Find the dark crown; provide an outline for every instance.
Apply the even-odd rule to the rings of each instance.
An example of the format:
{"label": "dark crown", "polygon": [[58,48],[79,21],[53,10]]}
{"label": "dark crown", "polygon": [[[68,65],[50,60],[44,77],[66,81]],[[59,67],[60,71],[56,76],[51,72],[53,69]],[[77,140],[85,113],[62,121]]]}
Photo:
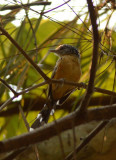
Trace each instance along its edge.
{"label": "dark crown", "polygon": [[78,51],[75,47],[72,46],[67,44],[62,44],[64,45],[60,45],[60,46],[56,48],[57,53],[61,55],[72,55],[70,54],[74,55],[77,55],[80,59],[80,55]]}

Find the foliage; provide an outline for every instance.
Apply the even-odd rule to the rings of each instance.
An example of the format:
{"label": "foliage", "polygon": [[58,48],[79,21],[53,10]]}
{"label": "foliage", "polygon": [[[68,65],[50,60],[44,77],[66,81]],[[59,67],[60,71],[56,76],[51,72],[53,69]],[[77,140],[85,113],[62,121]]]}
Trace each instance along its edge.
{"label": "foliage", "polygon": [[[50,77],[53,69],[58,58],[57,56],[49,52],[49,49],[54,48],[61,44],[70,44],[78,48],[78,49],[81,54],[81,60],[82,76],[80,82],[88,84],[92,59],[93,34],[92,33],[91,24],[88,13],[85,9],[86,5],[83,9],[83,14],[78,12],[77,16],[74,11],[75,18],[71,21],[65,21],[61,22],[54,19],[50,17],[42,18],[42,14],[38,14],[39,18],[34,18],[30,19],[28,15],[29,10],[26,7],[25,10],[26,14],[21,22],[20,26],[16,26],[11,22],[16,19],[16,14],[20,12],[22,8],[11,11],[5,15],[0,17],[0,24],[13,38],[25,51],[32,60],[41,67],[41,68],[46,75]],[[5,36],[1,34],[0,37],[0,77],[4,80],[13,88],[17,91],[21,91],[44,81],[41,76],[33,67],[21,53],[17,49]],[[110,2],[102,8],[102,2],[101,0],[97,6],[96,4],[96,11],[100,19],[103,14],[104,16],[104,20],[107,24],[105,25],[103,29],[99,30],[100,38],[99,52],[99,56],[96,75],[95,80],[95,87],[97,87],[115,92],[116,91],[115,87],[116,67],[115,57],[116,45],[116,36],[115,28],[109,28],[108,25],[113,14],[111,12],[111,16],[107,15],[108,11],[108,6],[113,7],[113,3]],[[23,108],[27,108],[25,113],[27,120],[30,124],[32,120],[34,120],[40,109],[39,107],[39,102],[43,98],[45,102],[47,98],[47,91],[48,85],[43,85],[32,90],[22,95],[20,99],[16,98],[12,102],[7,105],[1,113],[0,124],[1,129],[0,134],[0,138],[1,140],[24,133],[26,130],[21,114],[18,110],[19,103]],[[1,99],[0,103],[1,105],[7,101],[12,95],[8,88],[0,82],[0,95]],[[75,98],[75,100],[72,104],[72,111],[76,108],[78,103],[83,96],[85,91],[83,88],[78,89],[69,98]],[[69,110],[61,108],[55,112],[56,118],[60,118],[68,114]],[[91,98],[103,96],[105,95],[95,92]],[[9,111],[13,108],[17,109],[17,113],[12,115]],[[80,25],[79,21],[84,15],[84,18]],[[36,100],[38,105],[32,108],[32,104],[36,104]],[[1,115],[7,111],[7,116],[3,116]],[[105,9],[105,12],[101,14],[99,13]],[[28,103],[25,104],[26,99],[29,99]],[[93,106],[98,107],[98,104],[93,104]],[[35,107],[38,107],[38,111],[35,111]],[[50,121],[54,120],[51,116]],[[70,11],[73,12],[73,11],[70,7]],[[100,101],[101,99],[97,100]]]}

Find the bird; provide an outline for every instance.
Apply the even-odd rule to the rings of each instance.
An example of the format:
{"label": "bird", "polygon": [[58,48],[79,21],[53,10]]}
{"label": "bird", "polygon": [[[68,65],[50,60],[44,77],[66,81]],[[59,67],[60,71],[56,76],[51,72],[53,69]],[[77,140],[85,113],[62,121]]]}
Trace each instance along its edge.
{"label": "bird", "polygon": [[81,74],[80,57],[79,51],[76,48],[71,45],[65,44],[58,46],[56,49],[52,49],[49,51],[54,53],[59,57],[58,61],[57,61],[52,74],[51,79],[60,80],[62,80],[62,83],[53,83],[49,85],[48,92],[48,103],[45,104],[43,108],[38,115],[35,121],[31,126],[31,129],[35,129],[47,123],[50,115],[53,109],[55,109],[55,107],[58,103],[58,105],[62,105],[73,91],[76,89],[76,86],[67,84],[65,84],[65,81],[76,82],[78,82],[80,79],[82,72]]}

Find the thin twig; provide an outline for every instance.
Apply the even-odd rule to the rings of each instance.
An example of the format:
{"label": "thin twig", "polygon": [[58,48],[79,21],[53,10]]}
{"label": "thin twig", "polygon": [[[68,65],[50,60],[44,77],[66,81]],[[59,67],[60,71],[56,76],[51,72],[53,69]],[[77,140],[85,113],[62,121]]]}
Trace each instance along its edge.
{"label": "thin twig", "polygon": [[28,131],[30,130],[30,128],[25,116],[22,108],[20,104],[18,107],[19,107],[19,110],[21,114],[25,125]]}
{"label": "thin twig", "polygon": [[[73,149],[73,158],[74,158],[74,160],[78,159],[76,158],[76,142],[77,140],[76,139],[75,127],[73,123],[72,132],[73,132],[73,143],[74,143],[74,149]],[[73,122],[74,123],[74,122]],[[77,133],[78,134],[78,133]]]}
{"label": "thin twig", "polygon": [[15,150],[15,151],[10,153],[1,160],[14,160],[14,158],[15,158],[20,154],[26,150],[26,148],[20,148],[22,149]]}
{"label": "thin twig", "polygon": [[37,41],[34,29],[30,19],[29,20],[28,12],[29,11],[25,10],[27,19],[28,19],[29,24],[32,31],[32,35],[34,38],[34,43],[36,51],[36,61],[34,62],[37,62],[37,54],[38,56],[37,47]]}
{"label": "thin twig", "polygon": [[[46,84],[56,83],[60,83],[61,85],[62,81],[63,80],[55,80],[53,79],[49,82],[45,81],[43,82],[28,88],[23,90],[23,91],[16,93],[18,94],[14,96],[6,101],[5,103],[0,106],[0,111],[4,109],[2,108],[5,108],[11,101],[12,103],[12,99],[13,100],[20,95],[24,94],[38,87],[42,86]],[[112,96],[116,96],[116,92],[114,92],[107,90],[95,87],[94,89],[94,93],[95,92],[106,94]],[[77,86],[78,88],[82,88],[87,89],[87,85],[84,83],[76,83],[68,81],[64,81],[63,83],[65,84]]]}
{"label": "thin twig", "polygon": [[18,92],[18,95],[21,95],[26,93],[32,90],[42,86],[49,83],[46,82],[48,81],[44,81],[44,82],[37,84],[28,88],[23,90],[24,91]]}
{"label": "thin twig", "polygon": [[103,1],[103,3],[101,3],[97,6],[96,7],[97,10],[99,10],[103,8],[103,7],[107,5],[110,0],[107,0]]}
{"label": "thin twig", "polygon": [[50,80],[46,75],[39,67],[27,54],[19,45],[9,34],[5,29],[2,29],[4,28],[0,26],[0,30],[4,36],[5,35],[12,43],[12,45],[13,43],[15,47],[19,50],[22,55],[23,53],[23,55],[27,60],[36,70],[44,79],[49,81]]}
{"label": "thin twig", "polygon": [[4,109],[11,101],[12,103],[12,99],[13,100],[20,95],[21,95],[30,91],[31,90],[35,89],[36,88],[44,85],[48,83],[45,81],[41,83],[34,86],[28,88],[20,92],[19,92],[11,98],[6,101],[5,103],[0,106],[0,111]]}
{"label": "thin twig", "polygon": [[50,2],[31,2],[33,3],[29,3],[20,5],[12,5],[0,7],[0,11],[8,10],[19,9],[17,8],[22,8],[22,6],[27,8],[28,7],[34,6],[37,5],[50,5],[52,3]]}
{"label": "thin twig", "polygon": [[45,14],[50,12],[66,4],[72,0],[69,0],[60,5],[47,11],[46,11],[41,14]]}
{"label": "thin twig", "polygon": [[0,111],[2,111],[11,101],[12,103],[12,99],[13,100],[18,96],[13,96],[13,97],[9,99],[6,101],[5,100],[5,104],[4,102],[0,107]]}
{"label": "thin twig", "polygon": [[[65,29],[67,29],[70,30],[72,32],[78,35],[79,35],[77,31],[78,31],[78,29],[76,29],[77,31],[75,31],[75,28],[73,28],[72,26],[70,27],[70,25],[68,25],[65,23],[62,24],[62,23],[60,23],[59,21],[56,20],[57,20],[52,18],[53,18],[45,15],[46,15],[41,13],[41,12],[39,12],[31,8],[30,8],[30,10],[36,13],[41,15],[41,14],[48,19],[51,21],[55,22],[55,23],[59,24],[60,26],[65,27]],[[84,40],[87,40],[88,41],[88,39],[86,37],[84,37]],[[74,20],[77,19],[77,17]],[[73,29],[72,29],[73,28]],[[49,39],[50,39],[50,38]]]}
{"label": "thin twig", "polygon": [[[24,91],[19,92],[18,95],[20,95],[28,92],[38,87],[42,86],[46,84],[52,84],[53,83],[62,84],[62,80],[58,80],[52,79],[52,80],[48,82],[46,81],[43,82],[28,88],[23,90]],[[94,87],[94,92],[96,92],[106,94],[112,96],[116,96],[116,92],[115,92],[108,90],[96,87]],[[84,83],[77,83],[68,81],[64,81],[63,84],[67,84],[70,85],[75,86],[80,89],[80,88],[87,89],[88,85]]]}
{"label": "thin twig", "polygon": [[65,159],[65,153],[62,139],[61,134],[58,128],[56,119],[54,114],[53,112],[53,117],[56,130],[57,130],[57,134],[59,139],[60,146],[62,154],[62,158]]}
{"label": "thin twig", "polygon": [[0,80],[4,85],[6,87],[16,96],[18,95],[16,91],[4,80],[0,78]]}
{"label": "thin twig", "polygon": [[[27,121],[23,111],[21,105],[19,105],[19,109],[21,114],[26,127],[29,133],[30,127]],[[35,151],[36,159],[39,160],[39,155],[36,143],[33,147],[34,151]]]}
{"label": "thin twig", "polygon": [[[76,149],[76,154],[90,142],[103,128],[107,125],[109,121],[104,121],[102,122],[91,132],[89,134],[86,138],[85,137],[83,141]],[[65,159],[66,160],[72,160],[73,159],[74,151],[70,153]]]}

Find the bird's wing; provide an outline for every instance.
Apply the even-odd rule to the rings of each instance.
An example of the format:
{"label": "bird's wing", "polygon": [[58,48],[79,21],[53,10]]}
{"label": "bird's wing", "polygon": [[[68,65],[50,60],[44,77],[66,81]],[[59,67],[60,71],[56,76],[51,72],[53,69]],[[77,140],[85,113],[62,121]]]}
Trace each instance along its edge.
{"label": "bird's wing", "polygon": [[[54,104],[54,102],[52,94],[52,84],[50,84],[48,90],[48,97],[51,101],[52,104]],[[51,78],[52,80],[54,78],[57,68],[57,67],[56,65],[52,73]]]}
{"label": "bird's wing", "polygon": [[63,96],[59,101],[59,105],[62,105],[70,95],[72,92],[71,90],[70,92]]}

